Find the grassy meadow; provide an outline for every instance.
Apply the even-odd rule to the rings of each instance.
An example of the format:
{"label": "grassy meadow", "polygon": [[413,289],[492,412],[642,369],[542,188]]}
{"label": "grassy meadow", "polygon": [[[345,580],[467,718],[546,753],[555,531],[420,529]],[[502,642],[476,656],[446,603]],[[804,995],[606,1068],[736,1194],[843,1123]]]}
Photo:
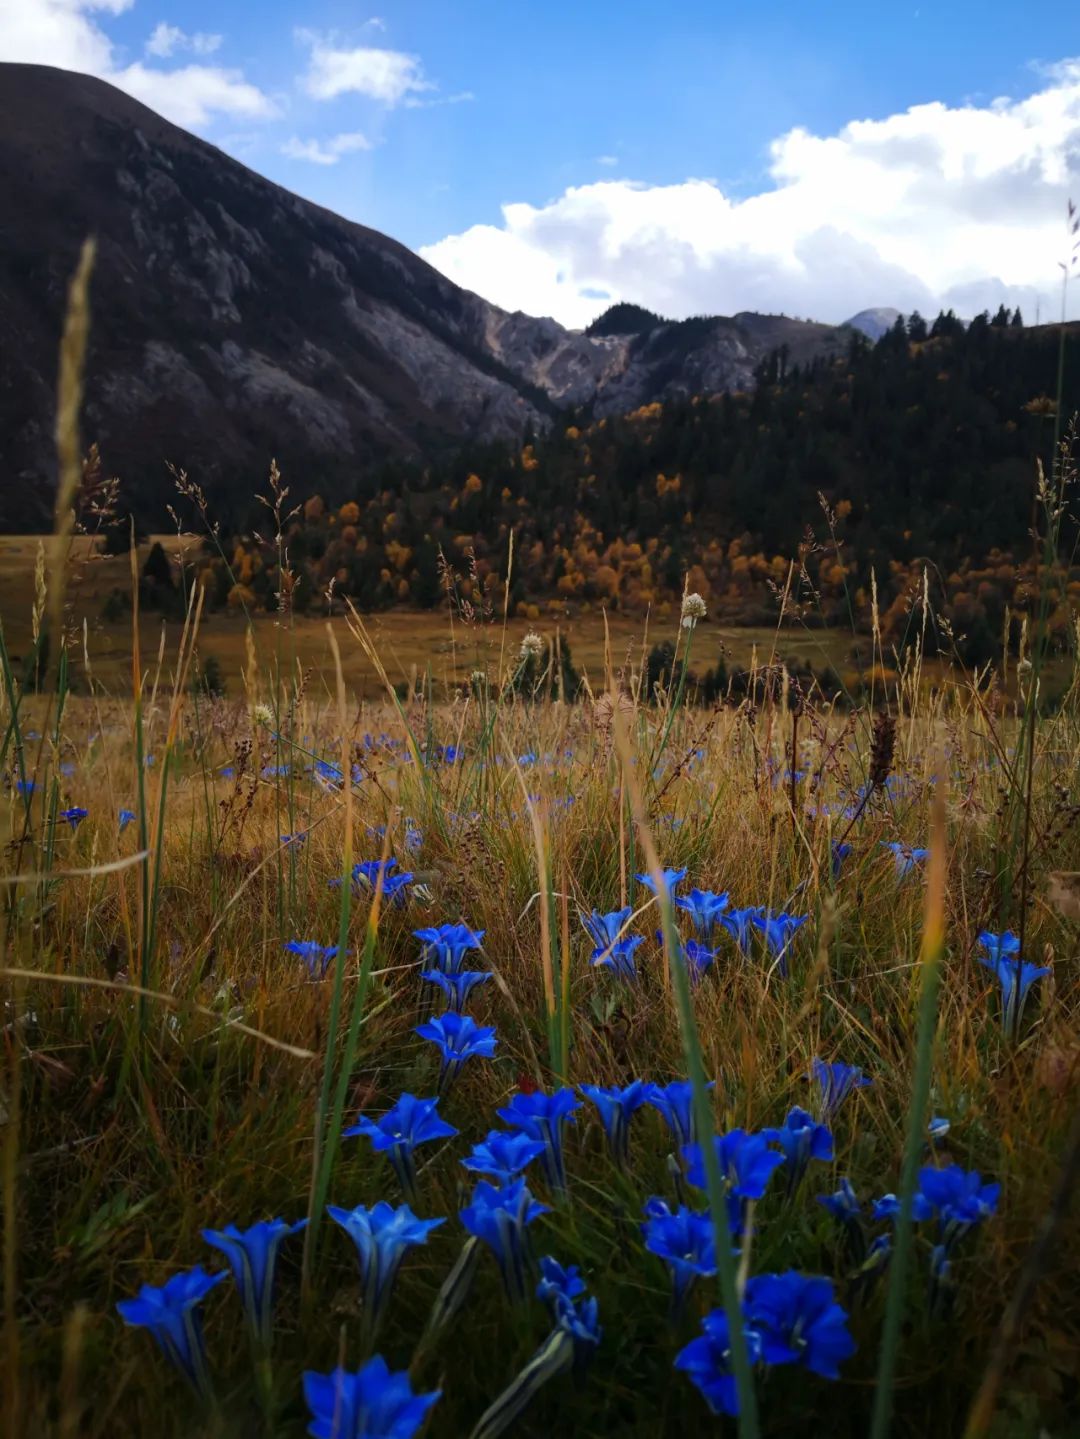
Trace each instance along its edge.
{"label": "grassy meadow", "polygon": [[[3,666],[3,1068],[0,1096],[3,1239],[2,1431],[13,1436],[412,1434],[415,1428],[335,1417],[310,1430],[302,1373],[358,1372],[376,1353],[435,1401],[424,1420],[431,1438],[497,1434],[656,1437],[692,1434],[1070,1436],[1080,1407],[1080,1238],[1071,1191],[1080,1035],[1075,894],[1058,872],[1080,870],[1080,694],[1035,719],[1030,670],[1018,698],[958,680],[929,689],[914,668],[871,710],[798,705],[779,667],[754,703],[708,709],[684,704],[678,666],[659,696],[641,693],[642,658],[656,638],[681,639],[627,620],[569,631],[592,695],[573,705],[541,700],[523,624],[449,630],[445,616],[257,622],[214,616],[203,629],[98,627],[96,600],[72,577],[68,603],[89,618],[88,666],[78,623],[39,693],[23,693],[16,664]],[[208,1380],[189,1325],[186,1379],[116,1305],[195,1266],[227,1274],[225,1256],[201,1235],[276,1217],[308,1226],[282,1240],[262,1337],[249,1336],[237,1285],[219,1281],[201,1304]],[[407,1094],[434,1098],[451,1133],[417,1144],[405,1190],[416,1216],[445,1221],[408,1247],[386,1292],[363,1280],[357,1246],[325,1208],[403,1204],[398,1172],[365,1132]],[[516,1096],[576,1091],[564,1136],[565,1190],[542,1142],[516,1155],[540,1212],[499,1217],[514,1260],[470,1226],[484,1173],[462,1166]],[[791,1271],[830,1281],[836,1378],[807,1314],[747,1317],[763,1276]],[[459,1067],[418,1031],[455,1003],[453,949],[415,931],[464,924],[464,969],[482,976],[461,1002],[484,1032]],[[741,1306],[748,1338],[710,1352],[712,1379],[740,1385],[741,1419],[715,1413],[682,1366],[708,1314]],[[29,652],[34,549],[7,539],[2,612],[7,655]],[[992,939],[1015,930],[1033,974],[1023,1010],[1002,1004],[1019,960],[995,961]],[[579,1267],[587,1298],[534,1299],[541,1258]],[[690,1078],[680,1117],[702,1143],[697,1160],[654,1089]],[[228,681],[224,698],[191,688],[195,655],[216,654]],[[932,1207],[934,1175],[980,1174],[964,1200]],[[756,1134],[756,1171],[727,1139],[713,1164],[709,1135]],[[734,640],[763,659],[789,649],[764,634]],[[431,670],[413,699],[395,701],[392,685]]]}

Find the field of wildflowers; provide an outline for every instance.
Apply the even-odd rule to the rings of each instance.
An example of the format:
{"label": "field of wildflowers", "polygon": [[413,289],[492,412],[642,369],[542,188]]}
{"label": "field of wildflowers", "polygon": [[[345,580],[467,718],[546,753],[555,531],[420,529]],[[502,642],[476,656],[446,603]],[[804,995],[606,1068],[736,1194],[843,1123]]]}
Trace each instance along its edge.
{"label": "field of wildflowers", "polygon": [[325,685],[252,654],[243,701],[190,692],[191,635],[168,674],[160,658],[132,700],[66,692],[77,650],[62,652],[55,695],[25,695],[5,662],[2,1143],[4,1432],[14,1435],[314,1435],[318,1439],[617,1434],[1068,1435],[1080,1401],[1080,1235],[1070,1210],[1080,1002],[1067,872],[1080,867],[1080,698],[1072,690],[1051,716],[961,681],[928,692],[913,672],[873,710],[821,709],[777,672],[739,708],[687,709],[679,678],[650,698],[627,668],[580,704],[536,700],[506,677],[538,657],[525,647],[463,690],[356,708],[329,653]]}

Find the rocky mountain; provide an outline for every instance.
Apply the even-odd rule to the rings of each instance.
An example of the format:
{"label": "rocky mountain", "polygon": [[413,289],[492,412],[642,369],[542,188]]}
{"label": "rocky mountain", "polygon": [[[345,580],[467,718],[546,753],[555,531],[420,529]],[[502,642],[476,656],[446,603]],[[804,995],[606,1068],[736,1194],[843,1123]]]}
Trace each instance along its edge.
{"label": "rocky mountain", "polygon": [[68,281],[85,235],[97,236],[83,439],[98,442],[106,470],[122,477],[127,504],[157,524],[172,490],[166,462],[188,469],[219,507],[247,503],[275,456],[296,496],[315,490],[341,494],[364,468],[394,455],[420,458],[469,441],[512,439],[547,426],[562,408],[586,406],[604,416],[670,396],[747,387],[764,355],[783,344],[794,362],[845,344],[843,329],[754,314],[649,324],[636,328],[570,333],[553,320],[508,313],[456,286],[397,242],[286,192],[100,80],[45,67],[0,63],[0,466],[0,529],[39,528],[51,512],[56,356]]}
{"label": "rocky mountain", "polygon": [[862,310],[845,322],[846,326],[859,331],[875,342],[891,329],[900,315],[900,311],[888,306]]}

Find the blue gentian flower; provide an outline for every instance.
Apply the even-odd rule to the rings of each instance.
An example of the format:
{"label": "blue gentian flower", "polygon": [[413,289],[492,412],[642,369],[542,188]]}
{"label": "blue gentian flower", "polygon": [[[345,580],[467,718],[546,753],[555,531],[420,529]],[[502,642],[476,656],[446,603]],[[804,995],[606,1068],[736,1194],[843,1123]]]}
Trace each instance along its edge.
{"label": "blue gentian flower", "polygon": [[820,1086],[822,1119],[828,1122],[846,1098],[854,1089],[869,1086],[873,1080],[863,1075],[861,1067],[848,1065],[840,1061],[828,1062],[815,1058],[812,1062],[812,1076]]}
{"label": "blue gentian flower", "polygon": [[302,1219],[291,1225],[279,1218],[261,1221],[242,1231],[230,1223],[221,1230],[202,1230],[204,1240],[225,1254],[230,1266],[252,1335],[257,1343],[265,1347],[270,1342],[274,1272],[279,1248],[284,1239],[306,1227],[307,1219]]}
{"label": "blue gentian flower", "polygon": [[546,1147],[542,1160],[547,1181],[553,1193],[560,1195],[565,1193],[567,1184],[563,1143],[563,1130],[567,1122],[574,1123],[574,1112],[580,1108],[580,1102],[571,1088],[562,1088],[549,1094],[542,1091],[515,1094],[508,1105],[496,1111],[498,1117],[505,1123],[534,1139],[542,1141]]}
{"label": "blue gentian flower", "polygon": [[694,888],[688,894],[675,897],[675,906],[689,915],[695,930],[707,940],[719,922],[722,913],[727,909],[729,902],[729,893],[718,894],[712,891]]}
{"label": "blue gentian flower", "polygon": [[611,948],[622,937],[627,923],[633,913],[632,905],[622,909],[602,914],[594,908],[590,916],[581,915],[582,923],[594,945],[590,958],[594,964],[603,961]]}
{"label": "blue gentian flower", "polygon": [[888,842],[882,841],[883,846],[891,851],[894,857],[897,881],[902,881],[908,877],[916,865],[925,862],[929,855],[929,850],[925,848],[914,848],[901,842]]}
{"label": "blue gentian flower", "polygon": [[[687,973],[692,985],[696,986],[711,966],[719,953],[719,949],[712,949],[706,944],[694,938],[684,941],[677,941],[677,952],[685,962]],[[662,948],[664,944],[663,931],[657,931],[657,942]]]}
{"label": "blue gentian flower", "polygon": [[495,1028],[491,1026],[479,1026],[470,1016],[450,1011],[416,1027],[416,1034],[435,1044],[442,1058],[439,1084],[440,1092],[449,1087],[466,1061],[472,1057],[493,1057],[496,1047]]}
{"label": "blue gentian flower", "polygon": [[[726,1312],[722,1309],[714,1309],[702,1319],[703,1334],[691,1341],[676,1356],[673,1367],[685,1373],[699,1390],[713,1414],[738,1415],[737,1389],[731,1365],[730,1333]],[[751,1365],[760,1358],[761,1340],[755,1330],[744,1327],[744,1335]]]}
{"label": "blue gentian flower", "polygon": [[798,1364],[825,1378],[839,1379],[839,1363],[853,1355],[856,1347],[847,1327],[847,1313],[835,1300],[832,1282],[826,1278],[806,1276],[793,1270],[782,1274],[763,1274],[751,1278],[747,1284],[743,1305],[748,1324],[761,1336],[761,1359],[772,1365]]}
{"label": "blue gentian flower", "polygon": [[[898,1196],[892,1193],[888,1193],[872,1202],[872,1218],[878,1222],[895,1220],[899,1216],[901,1209],[901,1202]],[[912,1217],[917,1223],[931,1216],[931,1211],[922,1195],[917,1191],[913,1194],[912,1205]]]}
{"label": "blue gentian flower", "polygon": [[783,1126],[762,1131],[763,1135],[779,1145],[785,1157],[788,1175],[788,1195],[793,1194],[805,1173],[811,1160],[828,1161],[833,1158],[833,1136],[826,1126],[815,1122],[812,1116],[801,1107],[795,1106],[789,1112]]}
{"label": "blue gentian flower", "polygon": [[67,822],[73,831],[77,830],[78,826],[88,815],[88,809],[77,806],[73,806],[69,808],[59,812],[59,818]]}
{"label": "blue gentian flower", "polygon": [[[762,1199],[773,1172],[784,1163],[784,1154],[770,1147],[767,1133],[748,1133],[739,1127],[723,1135],[714,1136],[713,1141],[726,1190],[729,1227],[734,1234],[741,1233],[744,1227],[745,1201]],[[687,1180],[694,1186],[703,1190],[708,1187],[701,1143],[693,1143],[684,1147],[682,1152],[687,1165]]]}
{"label": "blue gentian flower", "polygon": [[441,1391],[413,1394],[408,1370],[392,1374],[382,1356],[376,1355],[354,1374],[337,1367],[329,1375],[305,1370],[303,1377],[304,1396],[312,1417],[307,1432],[311,1439],[412,1439],[423,1423],[428,1412],[441,1396]]}
{"label": "blue gentian flower", "polygon": [[[685,879],[687,872],[686,868],[679,869],[667,868],[661,871],[662,882],[666,891],[672,895],[677,886]],[[659,896],[656,885],[651,874],[637,874],[636,879]]]}
{"label": "blue gentian flower", "polygon": [[1002,1187],[998,1183],[984,1184],[978,1171],[965,1171],[958,1163],[943,1168],[925,1167],[920,1170],[917,1194],[923,1206],[917,1218],[937,1216],[942,1241],[950,1251],[954,1244],[975,1225],[996,1212]]}
{"label": "blue gentian flower", "polygon": [[636,966],[634,956],[637,949],[643,942],[642,936],[628,935],[612,943],[602,950],[594,951],[593,966],[609,967],[620,978],[633,981],[637,978]]}
{"label": "blue gentian flower", "polygon": [[754,922],[762,933],[768,951],[778,962],[779,973],[783,979],[788,975],[787,954],[795,934],[801,926],[807,922],[808,916],[794,916],[784,912],[774,915],[761,910],[754,918]]}
{"label": "blue gentian flower", "polygon": [[[393,901],[397,907],[402,907],[407,899],[406,889],[413,883],[414,877],[410,872],[398,872],[398,862],[395,857],[384,860],[364,861],[354,865],[352,873],[353,890],[358,896],[365,893],[374,895],[379,885],[380,875],[382,876],[382,897],[385,902]],[[339,879],[331,884],[341,884]]]}
{"label": "blue gentian flower", "polygon": [[451,974],[439,969],[421,971],[421,979],[438,987],[447,998],[452,1012],[463,1013],[472,990],[493,978],[492,973],[487,971],[461,971]]}
{"label": "blue gentian flower", "polygon": [[283,944],[284,951],[300,957],[304,962],[312,979],[324,979],[332,961],[338,953],[338,946],[323,946],[314,940],[302,941],[294,940]]}
{"label": "blue gentian flower", "polygon": [[294,834],[287,833],[279,835],[280,844],[285,848],[299,848],[303,846],[306,841],[308,836],[306,831],[302,831]]}
{"label": "blue gentian flower", "polygon": [[541,1277],[535,1293],[549,1307],[555,1327],[568,1335],[573,1340],[575,1361],[579,1370],[600,1341],[602,1331],[598,1322],[598,1306],[595,1297],[583,1298],[585,1286],[579,1275],[577,1266],[564,1267],[548,1255],[540,1260]]}
{"label": "blue gentian flower", "polygon": [[130,809],[120,808],[118,816],[118,823],[119,831],[123,832],[129,824],[133,823],[137,817],[136,813]]}
{"label": "blue gentian flower", "polygon": [[471,1203],[459,1214],[466,1229],[491,1248],[498,1261],[508,1295],[515,1301],[524,1301],[527,1297],[526,1279],[528,1263],[526,1227],[542,1214],[548,1212],[548,1207],[534,1200],[527,1187],[525,1179],[521,1177],[501,1187],[494,1186],[484,1180],[479,1181],[473,1193]]}
{"label": "blue gentian flower", "polygon": [[711,1215],[698,1213],[683,1205],[673,1211],[662,1201],[650,1201],[646,1206],[647,1218],[643,1228],[646,1249],[661,1258],[668,1267],[672,1278],[672,1319],[677,1320],[681,1316],[686,1299],[697,1276],[711,1277],[716,1273],[715,1231]]}
{"label": "blue gentian flower", "polygon": [[[689,1080],[675,1080],[664,1086],[652,1085],[646,1101],[659,1111],[667,1124],[680,1148],[693,1142],[696,1137],[696,1127],[693,1110],[693,1089]],[[705,1087],[710,1090],[714,1089],[715,1081],[709,1081]]]}
{"label": "blue gentian flower", "polygon": [[439,1139],[456,1137],[458,1131],[439,1117],[437,1112],[438,1098],[418,1099],[410,1093],[403,1093],[393,1108],[376,1121],[361,1115],[354,1126],[342,1131],[342,1138],[363,1135],[370,1139],[374,1152],[386,1152],[409,1203],[416,1203],[416,1175],[413,1154],[417,1146]]}
{"label": "blue gentian flower", "polygon": [[118,1301],[117,1309],[127,1325],[147,1327],[165,1355],[180,1371],[199,1394],[205,1397],[209,1395],[209,1382],[199,1306],[209,1291],[227,1277],[225,1271],[208,1275],[200,1265],[176,1274],[160,1287],[144,1284],[135,1298]]}
{"label": "blue gentian flower", "polygon": [[933,1116],[928,1124],[928,1131],[931,1141],[942,1139],[950,1132],[951,1122],[947,1117]]}
{"label": "blue gentian flower", "polygon": [[461,971],[465,954],[470,950],[481,949],[485,931],[474,931],[465,924],[442,924],[442,925],[415,930],[413,935],[424,944],[424,960],[427,967],[438,969],[450,975]]}
{"label": "blue gentian flower", "polygon": [[[816,1200],[824,1207],[842,1224],[846,1226],[856,1223],[861,1223],[862,1208],[849,1178],[841,1177],[837,1191],[830,1195],[819,1195]],[[886,1199],[895,1198],[895,1196],[886,1196]]]}
{"label": "blue gentian flower", "polygon": [[752,954],[754,935],[757,929],[759,919],[766,912],[760,907],[748,906],[743,908],[734,908],[720,915],[720,922],[731,935],[744,955]]}
{"label": "blue gentian flower", "polygon": [[539,1139],[533,1139],[520,1130],[510,1132],[491,1130],[484,1141],[475,1145],[470,1155],[460,1161],[463,1167],[470,1171],[491,1177],[504,1183],[514,1178],[534,1160],[545,1153],[545,1143]]}
{"label": "blue gentian flower", "polygon": [[444,1223],[445,1219],[420,1220],[406,1203],[396,1208],[381,1200],[370,1210],[363,1206],[348,1210],[333,1206],[327,1206],[327,1213],[352,1239],[357,1249],[363,1290],[362,1315],[367,1338],[374,1336],[381,1322],[392,1285],[407,1249],[426,1243],[430,1232]]}
{"label": "blue gentian flower", "polygon": [[1017,1034],[1029,990],[1035,981],[1050,974],[1052,969],[1022,961],[1019,956],[1019,939],[1010,933],[998,937],[983,931],[978,940],[987,951],[987,957],[980,956],[980,963],[996,975],[1001,989],[1002,1007],[1002,1026],[1007,1035]]}
{"label": "blue gentian flower", "polygon": [[834,880],[838,878],[845,862],[852,852],[852,844],[845,842],[833,841],[830,848],[831,866],[831,872]]}
{"label": "blue gentian flower", "polygon": [[36,781],[33,779],[18,779],[15,783],[16,792],[24,799],[29,799],[33,796],[36,786]]}
{"label": "blue gentian flower", "polygon": [[592,1085],[580,1085],[581,1092],[596,1106],[607,1137],[613,1158],[621,1167],[627,1164],[630,1121],[634,1113],[650,1101],[653,1086],[646,1081],[636,1080],[623,1087],[607,1087]]}
{"label": "blue gentian flower", "polygon": [[986,955],[991,967],[996,966],[1002,959],[1014,959],[1019,955],[1021,946],[1019,937],[1010,930],[1000,935],[984,930],[977,935],[977,943],[986,951]]}

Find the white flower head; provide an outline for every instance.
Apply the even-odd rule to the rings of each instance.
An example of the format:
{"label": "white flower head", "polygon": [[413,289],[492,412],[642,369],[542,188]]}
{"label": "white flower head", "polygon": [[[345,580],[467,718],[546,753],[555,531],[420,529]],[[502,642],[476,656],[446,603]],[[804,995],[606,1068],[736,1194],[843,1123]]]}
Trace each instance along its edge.
{"label": "white flower head", "polygon": [[543,639],[537,633],[530,631],[522,639],[520,651],[520,658],[523,662],[532,659],[538,659],[544,652],[545,647]]}
{"label": "white flower head", "polygon": [[475,688],[482,688],[486,682],[486,674],[484,670],[476,669],[470,674],[470,684]]}
{"label": "white flower head", "polygon": [[253,708],[253,718],[256,725],[270,728],[273,723],[273,713],[269,706],[264,703],[256,703]]}
{"label": "white flower head", "polygon": [[707,614],[706,604],[699,593],[689,593],[683,596],[681,611],[681,623],[684,628],[692,630],[698,621],[705,618]]}

